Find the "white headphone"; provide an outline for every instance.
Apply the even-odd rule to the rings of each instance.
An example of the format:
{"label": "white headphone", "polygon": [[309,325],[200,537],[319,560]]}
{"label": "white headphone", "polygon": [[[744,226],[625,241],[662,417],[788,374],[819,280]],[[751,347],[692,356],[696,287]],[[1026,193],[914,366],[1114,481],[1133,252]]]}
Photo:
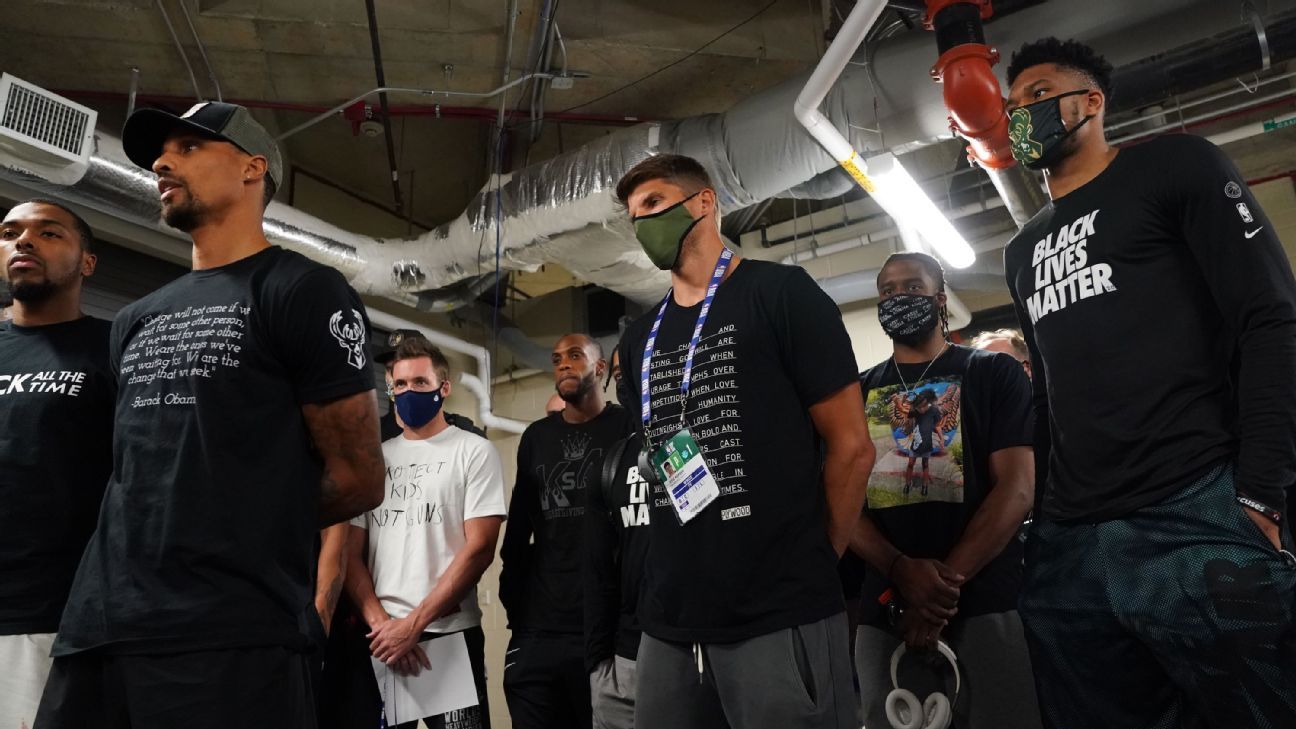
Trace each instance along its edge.
{"label": "white headphone", "polygon": [[937,640],[936,649],[948,662],[953,672],[955,683],[954,698],[950,699],[940,692],[934,692],[921,702],[911,691],[898,687],[898,666],[906,651],[905,643],[901,643],[892,655],[890,669],[893,690],[888,694],[885,703],[885,710],[888,721],[893,729],[947,729],[952,721],[952,710],[961,687],[961,678],[956,655],[947,643]]}

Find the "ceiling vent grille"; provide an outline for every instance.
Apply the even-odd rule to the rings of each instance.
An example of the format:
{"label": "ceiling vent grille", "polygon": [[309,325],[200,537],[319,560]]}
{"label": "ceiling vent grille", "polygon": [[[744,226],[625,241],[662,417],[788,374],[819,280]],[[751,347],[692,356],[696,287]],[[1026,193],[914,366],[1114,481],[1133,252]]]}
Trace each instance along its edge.
{"label": "ceiling vent grille", "polygon": [[49,169],[85,168],[93,150],[93,135],[97,118],[97,112],[7,74],[0,75],[0,148],[30,165],[19,162],[15,164],[47,177]]}

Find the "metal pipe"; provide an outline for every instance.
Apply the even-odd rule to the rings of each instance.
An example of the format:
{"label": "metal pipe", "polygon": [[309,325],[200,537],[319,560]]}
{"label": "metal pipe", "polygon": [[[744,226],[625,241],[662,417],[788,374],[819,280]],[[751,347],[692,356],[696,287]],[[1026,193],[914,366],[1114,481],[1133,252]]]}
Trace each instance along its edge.
{"label": "metal pipe", "polygon": [[[518,14],[516,0],[509,0],[508,9],[508,28],[506,36],[506,54],[501,83],[505,86],[508,85],[511,72],[511,65],[513,54],[513,45],[516,21]],[[507,101],[507,97],[501,100],[497,121],[497,126],[501,135],[504,124],[505,106]]]}
{"label": "metal pipe", "polygon": [[213,84],[217,101],[223,101],[221,89],[213,67],[210,62],[206,53],[204,45],[197,31],[187,7],[185,0],[181,0],[179,4],[192,36],[194,39],[202,60],[207,70],[209,79]]}
{"label": "metal pipe", "polygon": [[135,111],[136,101],[140,77],[140,69],[137,67],[131,67],[131,76],[128,94],[127,109],[127,118]]}
{"label": "metal pipe", "polygon": [[[382,92],[379,97],[392,189],[397,213],[400,217],[405,217],[405,206],[399,182],[399,173],[396,162],[394,137],[391,125],[388,101],[386,93]],[[383,67],[374,0],[365,0],[369,31],[377,84],[380,88],[386,85]]]}
{"label": "metal pipe", "polygon": [[1161,133],[1224,117],[1239,111],[1245,111],[1262,106],[1268,103],[1296,97],[1296,88],[1283,90],[1257,99],[1251,100],[1247,103],[1239,104],[1191,117],[1178,122],[1170,123],[1108,141],[1111,146],[1123,145],[1135,140],[1157,135]]}
{"label": "metal pipe", "polygon": [[203,101],[204,97],[197,82],[194,72],[176,32],[169,16],[161,0],[155,0],[155,3],[159,10],[190,78],[195,94],[196,100]]}
{"label": "metal pipe", "polygon": [[1048,204],[1049,198],[1033,173],[1022,165],[1015,164],[1004,168],[987,168],[987,172],[995,188],[1018,228],[1024,227],[1038,212]]}
{"label": "metal pipe", "polygon": [[[882,208],[902,225],[912,225],[938,254],[955,268],[970,265],[975,258],[975,254],[958,232],[949,223],[895,157],[889,153],[875,155],[865,162],[847,139],[818,108],[849,63],[855,51],[885,8],[884,0],[859,0],[793,103],[794,117],[831,156]],[[872,178],[866,171],[873,167]]]}
{"label": "metal pipe", "polygon": [[[1178,104],[1173,108],[1164,110],[1161,114],[1169,114],[1206,104],[1246,92],[1254,92],[1259,87],[1296,77],[1296,71],[1293,71],[1257,80],[1249,87],[1235,86],[1223,91]],[[1146,118],[1135,118],[1120,123],[1105,125],[1106,132],[1111,133],[1120,129],[1146,122]]]}
{"label": "metal pipe", "polygon": [[[552,78],[552,74],[537,73],[524,75],[489,92],[465,92],[399,87],[379,86],[322,112],[303,123],[279,135],[276,139],[280,141],[318,123],[375,94],[401,93],[428,96],[444,95],[486,99],[492,98],[532,78]],[[445,113],[445,108],[441,107],[441,113]]]}
{"label": "metal pipe", "polygon": [[[480,119],[496,120],[496,111],[492,108],[484,107],[410,104],[412,105],[393,105],[390,110],[393,118],[404,116],[433,116],[437,118]],[[625,115],[572,112],[563,113],[559,112],[546,115],[552,120],[574,123],[586,123],[613,126],[627,126],[654,120]],[[256,99],[231,99],[229,103],[234,103],[250,108],[267,109],[316,114],[320,114],[335,108],[326,105]],[[71,98],[91,100],[129,101],[129,94],[123,92],[77,89],[51,89],[54,93]],[[139,93],[136,100],[162,104],[179,105],[191,103],[190,98],[161,94]],[[525,112],[509,110],[506,116],[510,119],[521,118]]]}

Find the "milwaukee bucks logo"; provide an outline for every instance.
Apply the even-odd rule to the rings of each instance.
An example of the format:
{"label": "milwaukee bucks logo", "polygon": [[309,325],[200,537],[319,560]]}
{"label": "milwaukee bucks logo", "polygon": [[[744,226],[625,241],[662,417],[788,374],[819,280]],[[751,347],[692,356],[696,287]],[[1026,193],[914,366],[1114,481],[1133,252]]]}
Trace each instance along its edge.
{"label": "milwaukee bucks logo", "polygon": [[1043,145],[1031,137],[1034,130],[1031,112],[1026,107],[1019,107],[1011,113],[1009,135],[1015,158],[1023,162],[1038,160],[1043,155]]}

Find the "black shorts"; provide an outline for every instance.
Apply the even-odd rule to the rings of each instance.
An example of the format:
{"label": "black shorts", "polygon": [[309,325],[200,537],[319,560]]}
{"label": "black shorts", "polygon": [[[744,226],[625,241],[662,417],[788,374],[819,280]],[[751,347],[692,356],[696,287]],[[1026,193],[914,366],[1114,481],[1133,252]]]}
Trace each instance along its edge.
{"label": "black shorts", "polygon": [[161,655],[109,655],[96,651],[55,658],[32,729],[220,729],[255,726],[282,729],[315,729],[316,721],[306,656],[283,647],[259,647]]}
{"label": "black shorts", "polygon": [[[1026,580],[1020,604],[1045,723],[1053,729],[1089,729],[1095,727],[1200,727],[1282,729],[1296,726],[1296,557],[1273,546],[1237,502],[1232,466],[1218,466],[1162,501],[1118,518],[1095,524],[1035,520],[1026,553]],[[1293,550],[1289,535],[1283,533],[1283,545]]]}

